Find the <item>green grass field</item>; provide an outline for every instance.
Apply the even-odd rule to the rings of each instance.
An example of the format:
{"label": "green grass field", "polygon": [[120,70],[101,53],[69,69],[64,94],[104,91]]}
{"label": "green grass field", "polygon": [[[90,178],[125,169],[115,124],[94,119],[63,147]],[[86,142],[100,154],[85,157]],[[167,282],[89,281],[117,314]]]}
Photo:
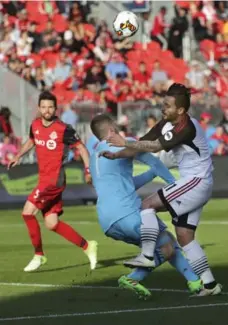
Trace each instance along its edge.
{"label": "green grass field", "polygon": [[[136,297],[129,292],[123,291],[117,288],[117,279],[129,271],[121,265],[123,260],[136,254],[139,250],[132,246],[106,238],[101,231],[97,222],[95,207],[82,207],[66,208],[64,218],[88,239],[96,239],[99,244],[99,263],[97,269],[91,273],[85,256],[82,251],[42,227],[43,239],[45,251],[48,258],[48,264],[36,273],[29,274],[23,273],[23,268],[31,259],[33,254],[25,227],[20,216],[20,211],[1,211],[0,224],[1,235],[0,240],[1,260],[0,275],[0,324],[13,324],[72,325],[122,325],[126,324],[137,325],[183,325],[227,325],[228,309],[228,291],[227,287],[228,267],[227,257],[228,237],[228,221],[227,217],[228,202],[224,200],[211,201],[205,209],[197,235],[200,242],[205,249],[217,280],[224,285],[224,294],[216,297],[196,298],[189,298],[186,288],[184,279],[174,270],[167,263],[153,273],[147,281],[146,285],[152,289],[152,299],[148,301],[138,301]],[[162,216],[168,223],[171,229],[168,215],[164,214]]]}

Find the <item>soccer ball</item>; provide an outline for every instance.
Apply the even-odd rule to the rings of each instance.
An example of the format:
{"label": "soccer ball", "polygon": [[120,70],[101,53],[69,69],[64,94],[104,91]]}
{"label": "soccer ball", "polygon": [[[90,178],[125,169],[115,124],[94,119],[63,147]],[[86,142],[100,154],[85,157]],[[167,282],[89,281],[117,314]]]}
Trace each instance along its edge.
{"label": "soccer ball", "polygon": [[121,11],[116,17],[113,23],[113,26],[114,30],[118,36],[123,37],[129,37],[135,34],[137,31],[139,27],[139,22],[137,17],[133,12],[127,11]]}

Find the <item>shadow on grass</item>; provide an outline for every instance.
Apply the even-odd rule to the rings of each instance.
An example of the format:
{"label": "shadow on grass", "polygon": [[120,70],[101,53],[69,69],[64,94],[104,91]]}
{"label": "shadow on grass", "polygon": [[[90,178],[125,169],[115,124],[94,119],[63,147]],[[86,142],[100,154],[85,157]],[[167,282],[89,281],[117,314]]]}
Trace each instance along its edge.
{"label": "shadow on grass", "polygon": [[[103,260],[99,260],[96,270],[97,269],[107,268],[113,266],[118,265],[125,260],[128,259],[135,257],[137,255],[132,255],[126,257],[126,256],[118,258]],[[88,261],[87,263],[79,264],[69,265],[65,267],[54,268],[50,269],[42,269],[36,272],[37,273],[43,273],[60,271],[70,269],[76,268],[80,266],[83,266],[88,265]]]}
{"label": "shadow on grass", "polygon": [[[137,325],[184,325],[223,325],[227,323],[228,309],[224,304],[228,302],[228,296],[224,295],[212,297],[198,298],[189,298],[189,294],[184,291],[186,288],[185,281],[174,269],[166,270],[154,271],[146,281],[146,285],[151,288],[157,288],[160,290],[152,292],[152,299],[149,301],[138,301],[136,297],[130,292],[121,290],[117,287],[117,279],[110,276],[106,281],[93,281],[93,273],[91,273],[84,284],[89,286],[88,288],[74,287],[67,286],[63,287],[44,288],[26,288],[27,291],[23,290],[23,295],[0,301],[0,324],[33,325],[74,325],[122,325],[126,324]],[[226,285],[228,270],[228,266],[217,266],[213,270],[217,280]],[[186,308],[171,310],[165,310],[166,307],[175,306],[200,305],[203,304],[220,304],[220,306],[212,306],[196,308]],[[97,314],[97,312],[105,311],[126,310],[133,310],[127,313],[117,313]],[[134,312],[135,309],[143,309],[145,308],[164,308],[160,311],[152,310],[140,312]],[[35,318],[27,319],[20,319],[20,317],[35,316]],[[9,286],[0,288],[12,290],[15,288]],[[183,290],[183,292],[173,292],[169,289]],[[12,320],[2,320],[8,317],[17,317]],[[94,313],[89,315],[78,315],[78,313]],[[21,289],[17,287],[16,292]],[[94,271],[99,273],[99,269]],[[84,283],[78,283],[80,286]],[[109,288],[114,285],[115,288]],[[163,292],[161,289],[167,289]],[[52,317],[47,315],[55,315]]]}

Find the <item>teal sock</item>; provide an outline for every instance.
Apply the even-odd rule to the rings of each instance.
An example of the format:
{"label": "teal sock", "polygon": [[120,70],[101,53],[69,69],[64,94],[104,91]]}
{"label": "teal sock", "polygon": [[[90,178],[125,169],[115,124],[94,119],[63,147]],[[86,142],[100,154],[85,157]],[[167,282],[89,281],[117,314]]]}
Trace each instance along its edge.
{"label": "teal sock", "polygon": [[176,243],[175,250],[175,254],[169,261],[170,264],[180,273],[184,276],[187,281],[195,281],[199,280],[199,277],[195,274],[187,260],[183,254],[183,253],[179,246],[178,247]]}

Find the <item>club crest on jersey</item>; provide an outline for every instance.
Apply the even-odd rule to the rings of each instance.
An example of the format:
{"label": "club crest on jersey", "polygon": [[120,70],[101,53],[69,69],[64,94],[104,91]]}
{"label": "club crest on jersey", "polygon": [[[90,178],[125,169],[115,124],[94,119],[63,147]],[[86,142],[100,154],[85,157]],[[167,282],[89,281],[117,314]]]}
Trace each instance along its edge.
{"label": "club crest on jersey", "polygon": [[173,133],[171,131],[167,131],[169,132],[165,133],[164,138],[166,141],[170,141],[173,137]]}
{"label": "club crest on jersey", "polygon": [[46,147],[50,150],[52,150],[56,149],[57,144],[55,140],[50,139],[50,141],[49,139],[46,143]]}
{"label": "club crest on jersey", "polygon": [[57,133],[54,131],[49,135],[50,139],[54,140],[58,138]]}
{"label": "club crest on jersey", "polygon": [[39,130],[35,130],[37,131],[33,132],[37,135],[39,135]]}

